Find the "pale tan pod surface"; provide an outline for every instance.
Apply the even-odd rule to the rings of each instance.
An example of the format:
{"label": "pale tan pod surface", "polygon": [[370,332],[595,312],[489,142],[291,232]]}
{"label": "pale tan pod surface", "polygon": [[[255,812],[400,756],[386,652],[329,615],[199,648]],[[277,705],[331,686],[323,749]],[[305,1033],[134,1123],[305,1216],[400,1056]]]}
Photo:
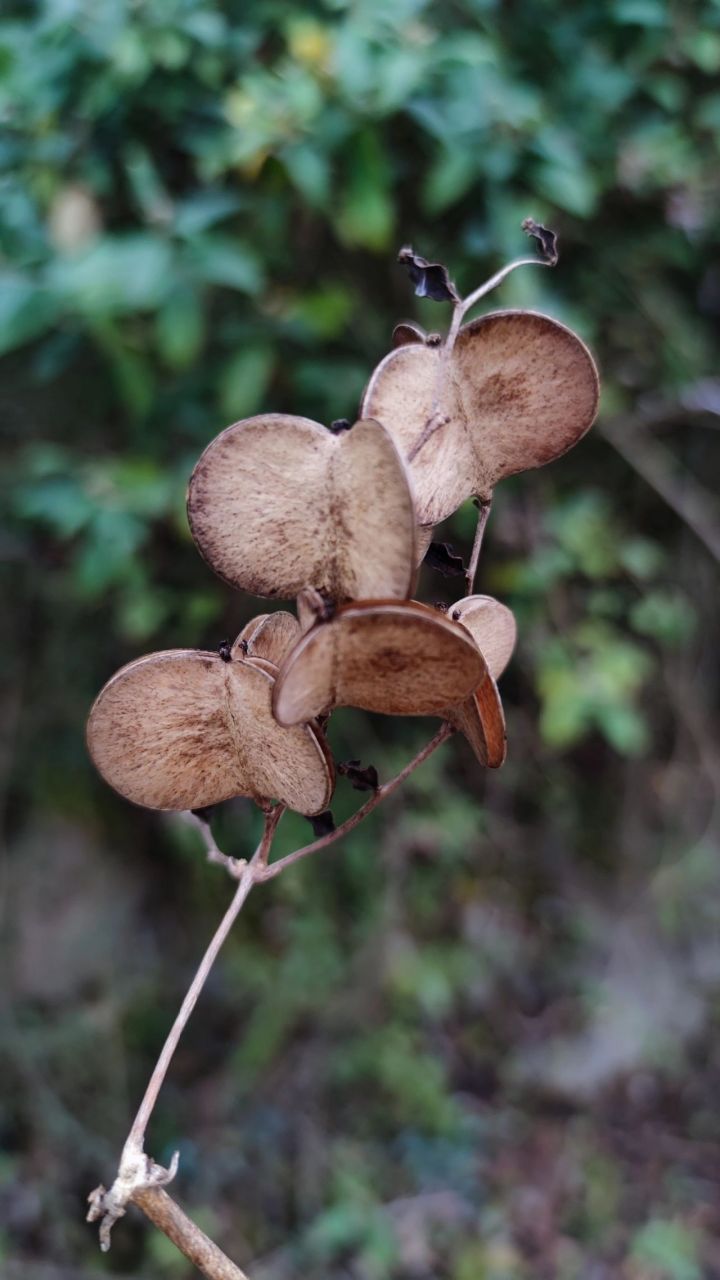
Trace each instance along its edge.
{"label": "pale tan pod surface", "polygon": [[517,638],[517,626],[512,610],[491,596],[478,594],[464,598],[449,608],[448,615],[454,620],[459,622],[469,631],[485,658],[490,675],[496,680],[501,676],[511,658]]}
{"label": "pale tan pod surface", "polygon": [[410,589],[414,559],[414,510],[407,470],[388,432],[376,422],[359,422],[349,431],[335,434],[309,419],[270,413],[242,421],[220,434],[206,449],[194,469],[188,489],[188,518],[197,546],[213,570],[231,585],[259,595],[289,597],[308,585],[321,589],[338,601],[370,594],[404,599]]}
{"label": "pale tan pod surface", "polygon": [[433,525],[419,525],[416,530],[416,564],[419,566],[423,561],[432,541],[435,530]]}
{"label": "pale tan pod surface", "polygon": [[278,799],[306,815],[326,809],[335,779],[329,755],[316,730],[301,726],[291,731],[281,730],[271,714],[273,675],[246,662],[223,662],[217,654],[178,649],[147,656],[122,668],[104,687],[91,710],[87,731],[88,748],[96,766],[108,783],[133,803],[156,809],[184,810],[209,806],[239,794],[259,800]]}
{"label": "pale tan pod surface", "polygon": [[430,607],[414,602],[371,601],[342,607],[329,622],[321,623],[308,632],[290,654],[278,673],[273,704],[277,721],[289,725],[310,719],[341,704],[396,715],[438,715],[444,707],[464,701],[487,675],[483,658],[465,629]]}
{"label": "pale tan pod surface", "polygon": [[465,735],[482,767],[500,768],[506,757],[506,733],[503,709],[495,680],[490,676],[472,696],[459,705],[446,710],[444,717]]}
{"label": "pale tan pod surface", "polygon": [[252,636],[266,620],[271,615],[267,614],[261,614],[254,617],[248,621],[237,636],[232,646],[232,657],[242,657],[246,651]]}
{"label": "pale tan pod surface", "polygon": [[331,756],[323,735],[316,727],[305,724],[289,729],[280,727],[271,711],[275,679],[269,668],[273,666],[266,658],[256,662],[238,661],[228,664],[229,708],[236,749],[245,767],[248,782],[254,789],[251,794],[279,800],[290,808],[307,815],[324,811],[328,806],[334,787],[334,769]]}
{"label": "pale tan pod surface", "polygon": [[331,501],[329,551],[335,566],[335,582],[327,584],[334,600],[363,600],[379,598],[407,599],[411,590],[415,564],[415,508],[407,469],[390,434],[377,421],[366,419],[357,422],[352,429],[332,439],[338,443],[331,464]]}
{"label": "pale tan pod surface", "polygon": [[300,624],[295,616],[286,611],[278,611],[270,614],[260,615],[247,623],[234,642],[231,653],[233,658],[240,658],[244,656],[264,658],[279,666],[290,649],[300,636]]}
{"label": "pale tan pod surface", "polygon": [[[393,435],[400,450],[406,457],[421,434],[430,416],[440,364],[440,348],[408,343],[391,351],[374,371],[361,404],[361,414],[381,421]],[[454,415],[456,393],[452,377],[440,411],[451,419],[430,437],[416,458],[409,465],[412,480],[418,522],[422,525],[433,525],[441,522],[474,492],[475,458],[467,433],[456,422]]]}
{"label": "pale tan pod surface", "polygon": [[[488,314],[460,329],[450,363],[445,391],[438,410],[450,420],[430,437],[410,466],[420,523],[440,523],[469,496],[490,497],[495,484],[503,477],[547,463],[572,447],[590,427],[597,411],[599,388],[597,371],[588,349],[572,331],[547,316],[525,311],[508,311]],[[363,399],[361,413],[377,418],[392,432],[405,455],[420,436],[429,417],[440,368],[442,347],[404,345],[389,353],[374,372]]]}
{"label": "pale tan pod surface", "polygon": [[422,327],[413,321],[404,321],[397,324],[393,330],[392,337],[392,347],[395,348],[405,345],[420,344],[424,345],[427,339],[427,333]]}

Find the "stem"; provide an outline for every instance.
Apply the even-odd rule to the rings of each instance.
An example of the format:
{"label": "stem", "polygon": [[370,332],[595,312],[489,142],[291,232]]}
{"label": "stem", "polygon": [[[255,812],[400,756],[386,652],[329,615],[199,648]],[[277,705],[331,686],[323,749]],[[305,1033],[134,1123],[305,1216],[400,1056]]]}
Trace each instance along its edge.
{"label": "stem", "polygon": [[408,462],[412,462],[429,439],[441,428],[445,425],[448,419],[440,413],[440,405],[445,392],[450,362],[456,341],[464,316],[487,294],[503,282],[508,275],[518,268],[526,265],[553,266],[554,263],[535,257],[527,257],[517,259],[506,265],[465,298],[454,304],[452,319],[446,340],[441,350],[440,363],[436,379],[429,416],[419,437],[407,455]]}
{"label": "stem", "polygon": [[131,1198],[156,1227],[163,1232],[190,1261],[210,1280],[249,1280],[246,1276],[204,1232],[187,1216],[167,1193],[160,1188],[147,1188],[134,1191]]}
{"label": "stem", "polygon": [[377,789],[373,796],[349,819],[333,832],[269,865],[268,860],[273,838],[286,807],[278,804],[266,811],[263,836],[250,862],[229,859],[220,851],[203,823],[198,823],[203,833],[210,860],[221,864],[239,880],[234,896],[203,957],[160,1054],[122,1152],[118,1175],[109,1192],[101,1185],[89,1194],[88,1222],[100,1219],[100,1239],[103,1252],[110,1248],[110,1233],[113,1225],[124,1213],[128,1202],[135,1203],[210,1280],[248,1280],[243,1274],[183,1212],[161,1187],[173,1178],[177,1167],[177,1153],[166,1171],[143,1153],[146,1130],[160,1091],[181,1036],[219,952],[254,884],[273,878],[288,866],[307,855],[333,843],[353,829],[389,795],[455,731],[452,725],[444,722],[438,732],[394,778]]}
{"label": "stem", "polygon": [[445,722],[436,734],[396,776],[378,788],[376,792],[348,819],[332,832],[266,866],[256,877],[263,881],[272,879],[289,866],[308,855],[329,846],[346,835],[362,822],[382,801],[399,787],[404,780],[453,734],[455,727]]}
{"label": "stem", "polygon": [[506,277],[518,268],[527,265],[534,265],[546,267],[555,265],[538,257],[524,257],[513,261],[502,268],[462,301],[462,312],[463,316],[487,294],[503,282]]}
{"label": "stem", "polygon": [[152,1074],[126,1142],[125,1150],[142,1151],[147,1127],[159,1093],[185,1026],[193,1010],[214,963],[254,883],[261,877],[259,872],[265,865],[274,833],[284,810],[284,806],[277,806],[266,814],[263,836],[250,862],[244,865],[235,894],[202,959],[167,1038]]}
{"label": "stem", "polygon": [[478,499],[478,517],[471,557],[466,575],[466,595],[472,595],[474,588],[474,584],[485,530],[492,506],[492,497],[485,499]]}

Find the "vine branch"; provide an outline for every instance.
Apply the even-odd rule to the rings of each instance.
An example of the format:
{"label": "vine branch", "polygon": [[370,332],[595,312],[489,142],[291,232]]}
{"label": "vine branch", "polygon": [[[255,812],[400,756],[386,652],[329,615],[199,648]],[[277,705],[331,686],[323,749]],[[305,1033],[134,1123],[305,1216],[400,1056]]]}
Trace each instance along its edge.
{"label": "vine branch", "polygon": [[266,811],[262,838],[249,862],[232,858],[220,851],[207,823],[193,814],[185,815],[201,831],[209,861],[223,866],[238,882],[236,891],[202,959],[165,1042],[123,1148],[117,1177],[109,1190],[100,1184],[89,1196],[88,1222],[100,1221],[101,1250],[108,1251],[113,1224],[125,1214],[127,1203],[134,1203],[209,1280],[247,1280],[246,1276],[197,1226],[163,1189],[174,1178],[178,1164],[177,1151],[166,1170],[144,1153],[146,1131],[161,1088],[184,1029],[220,951],[254,884],[269,880],[300,859],[334,843],[355,828],[454,732],[453,726],[444,722],[436,734],[397,775],[384,784],[344,823],[329,834],[270,864],[269,856],[274,836],[286,807],[277,804]]}

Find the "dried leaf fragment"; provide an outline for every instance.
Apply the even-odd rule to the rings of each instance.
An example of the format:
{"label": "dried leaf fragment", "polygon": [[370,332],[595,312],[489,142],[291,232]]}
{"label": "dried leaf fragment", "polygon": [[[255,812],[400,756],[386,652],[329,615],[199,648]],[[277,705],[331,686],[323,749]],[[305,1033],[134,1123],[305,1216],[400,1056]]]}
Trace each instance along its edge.
{"label": "dried leaf fragment", "polygon": [[439,263],[432,263],[414,252],[411,246],[403,246],[398,255],[398,262],[405,266],[411,281],[414,286],[416,296],[425,297],[437,301],[460,302],[460,297],[455,285],[450,279],[447,268]]}
{"label": "dried leaf fragment", "polygon": [[280,728],[272,714],[271,703],[274,680],[264,658],[252,661],[234,656],[228,663],[215,653],[191,650],[173,650],[147,655],[121,669],[104,687],[91,709],[87,729],[88,750],[100,773],[121,795],[139,805],[162,810],[201,810],[237,795],[248,795],[260,803],[276,799],[306,815],[326,809],[334,786],[334,770],[327,742],[317,726],[302,725],[290,730]]}
{"label": "dried leaf fragment", "polygon": [[446,577],[456,577],[465,575],[465,566],[462,557],[456,554],[449,543],[431,541],[425,556],[425,563],[431,568],[436,570]]}
{"label": "dried leaf fragment", "polygon": [[310,720],[336,706],[347,705],[394,715],[437,715],[446,707],[462,702],[481,684],[486,675],[485,662],[467,630],[430,607],[415,601],[370,601],[342,606],[331,620],[312,627],[285,659],[277,678],[272,708],[280,724],[290,725]]}
{"label": "dried leaf fragment", "polygon": [[337,772],[349,780],[353,788],[359,791],[377,791],[379,786],[378,770],[372,765],[362,767],[360,759],[338,763]]}
{"label": "dried leaf fragment", "polygon": [[374,371],[363,398],[361,412],[384,423],[404,455],[408,456],[435,412],[446,420],[428,439],[409,465],[420,525],[439,524],[470,496],[489,499],[496,484],[506,476],[550,462],[575,445],[593,423],[598,403],[598,373],[588,349],[572,331],[549,317],[529,311],[493,312],[461,328],[440,383],[443,349],[419,344],[401,346],[391,351]]}
{"label": "dried leaf fragment", "polygon": [[544,260],[549,266],[555,266],[559,260],[558,238],[555,232],[538,223],[528,216],[521,224],[523,230],[531,237],[535,239]]}
{"label": "dried leaf fragment", "polygon": [[230,585],[261,596],[291,597],[310,585],[339,600],[381,596],[402,599],[410,593],[414,564],[415,515],[407,469],[390,434],[378,423],[367,419],[336,435],[309,419],[279,414],[267,414],[235,423],[211,442],[196,465],[188,488],[188,518],[197,546],[212,569]]}

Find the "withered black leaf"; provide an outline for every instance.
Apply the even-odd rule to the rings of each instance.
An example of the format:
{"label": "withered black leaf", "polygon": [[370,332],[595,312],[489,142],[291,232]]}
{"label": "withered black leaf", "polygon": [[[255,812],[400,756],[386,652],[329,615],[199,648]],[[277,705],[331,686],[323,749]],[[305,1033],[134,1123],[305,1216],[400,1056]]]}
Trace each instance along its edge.
{"label": "withered black leaf", "polygon": [[336,827],[333,815],[331,810],[327,810],[317,815],[309,817],[310,822],[315,836],[317,840],[335,831]]}
{"label": "withered black leaf", "polygon": [[464,575],[466,571],[462,557],[456,554],[450,544],[432,541],[425,556],[425,562],[429,567],[438,570],[444,577],[459,577]]}
{"label": "withered black leaf", "polygon": [[356,759],[337,764],[337,772],[347,777],[353,788],[359,791],[377,791],[379,786],[378,770],[372,764],[363,768],[360,760]]}
{"label": "withered black leaf", "polygon": [[231,654],[232,646],[229,639],[224,639],[219,645],[217,651],[223,662],[229,663],[231,660]]}
{"label": "withered black leaf", "polygon": [[349,431],[353,427],[353,422],[347,418],[341,418],[332,421],[329,426],[329,430],[334,434],[338,434],[345,431]]}
{"label": "withered black leaf", "polygon": [[558,238],[556,233],[540,224],[528,216],[522,223],[522,229],[530,236],[535,239],[543,257],[548,265],[556,265],[559,257]]}
{"label": "withered black leaf", "polygon": [[450,279],[447,268],[439,263],[431,263],[413,251],[412,246],[403,246],[398,255],[398,262],[405,266],[418,297],[426,297],[432,300],[458,302],[460,297],[455,285]]}

